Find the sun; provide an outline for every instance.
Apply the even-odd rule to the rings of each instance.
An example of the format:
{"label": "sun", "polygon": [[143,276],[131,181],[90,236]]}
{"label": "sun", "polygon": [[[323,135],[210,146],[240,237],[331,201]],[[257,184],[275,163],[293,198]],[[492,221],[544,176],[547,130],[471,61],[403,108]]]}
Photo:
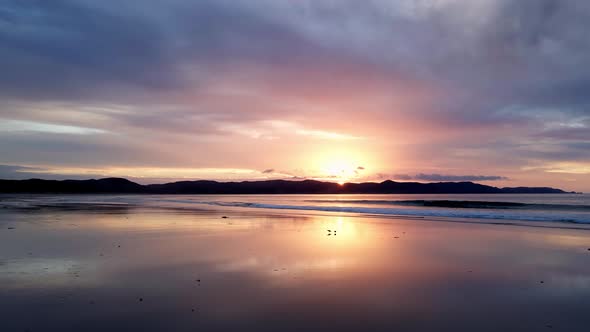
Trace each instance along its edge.
{"label": "sun", "polygon": [[366,166],[377,164],[371,156],[369,151],[348,146],[323,146],[321,147],[316,147],[313,152],[309,154],[305,160],[306,167],[310,172],[315,180],[333,182],[341,184],[359,181],[367,175]]}
{"label": "sun", "polygon": [[337,159],[326,160],[323,165],[321,171],[325,177],[342,185],[343,184],[353,179],[358,175],[357,164],[352,160],[345,158],[335,158]]}

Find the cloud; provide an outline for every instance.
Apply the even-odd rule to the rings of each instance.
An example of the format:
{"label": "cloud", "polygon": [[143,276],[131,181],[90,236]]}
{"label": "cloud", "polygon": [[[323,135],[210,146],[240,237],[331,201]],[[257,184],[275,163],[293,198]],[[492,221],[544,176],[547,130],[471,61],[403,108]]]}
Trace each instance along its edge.
{"label": "cloud", "polygon": [[262,120],[244,124],[224,123],[219,124],[219,130],[257,139],[262,139],[273,140],[288,136],[304,136],[312,139],[329,140],[353,140],[362,139],[361,137],[340,133],[321,130],[307,129],[298,123],[278,120]]}
{"label": "cloud", "polygon": [[406,174],[395,174],[391,176],[385,175],[387,174],[378,174],[378,178],[382,180],[385,179],[389,179],[389,177],[393,178],[391,179],[402,180],[413,180],[414,178],[413,176]]}
{"label": "cloud", "polygon": [[583,174],[585,175],[590,174],[590,161],[586,162],[563,162],[553,163],[541,166],[535,167],[528,167],[527,170],[541,170],[548,173],[553,173],[576,174]]}
{"label": "cloud", "polygon": [[269,174],[274,173],[275,170],[273,169],[266,169],[261,172],[264,174]]}
{"label": "cloud", "polygon": [[293,177],[289,174],[285,174],[269,169],[262,172],[250,169],[222,168],[192,168],[158,167],[113,167],[103,168],[81,167],[61,168],[45,167],[34,167],[15,165],[0,165],[0,179],[24,179],[37,178],[61,180],[66,179],[81,179],[115,177],[121,177],[142,183],[170,182],[184,180],[199,180],[204,179],[225,181],[248,180],[257,180],[280,179]]}
{"label": "cloud", "polygon": [[[387,166],[399,161],[402,169],[417,169],[426,159],[436,174],[426,174],[426,178],[446,178],[441,169],[455,169],[460,175],[481,167],[492,175],[507,167],[518,174],[527,165],[588,162],[589,158],[588,118],[590,72],[579,69],[590,67],[590,41],[587,37],[590,3],[583,0],[545,0],[363,1],[263,0],[143,1],[140,9],[131,1],[29,1],[7,0],[0,3],[0,101],[0,152],[3,163],[66,166],[142,166],[264,169],[269,154],[285,163],[273,163],[277,169],[287,169],[300,153],[298,168],[305,167],[310,143],[328,150],[340,145],[364,151],[382,163],[370,167],[388,175]],[[487,178],[466,177],[480,181],[493,181]]]}
{"label": "cloud", "polygon": [[427,181],[431,182],[444,181],[503,181],[509,178],[501,176],[473,175],[454,175],[432,174],[428,174],[420,173],[415,175],[399,174],[393,175],[393,179],[404,180],[408,180]]}
{"label": "cloud", "polygon": [[60,180],[71,179],[87,179],[93,177],[101,177],[96,174],[87,174],[83,175],[75,174],[59,174],[51,173],[51,170],[49,169],[37,167],[32,167],[16,165],[0,165],[0,179],[13,180],[17,180],[37,178]]}
{"label": "cloud", "polygon": [[80,135],[99,134],[104,133],[107,131],[99,129],[82,127],[65,125],[59,125],[48,123],[35,122],[31,121],[5,120],[0,119],[0,131],[9,132],[27,131],[47,133],[70,134]]}
{"label": "cloud", "polygon": [[173,64],[168,61],[165,49],[171,41],[166,38],[158,24],[147,17],[123,10],[117,12],[111,4],[104,6],[95,6],[86,1],[56,1],[51,4],[43,2],[26,2],[9,0],[0,5],[0,41],[4,46],[0,52],[1,57],[0,68],[4,75],[0,81],[0,90],[2,94],[24,98],[78,98],[83,95],[90,96],[95,94],[101,89],[109,89],[109,84],[124,86],[137,85],[144,88],[159,88],[175,86],[178,79]]}
{"label": "cloud", "polygon": [[321,139],[340,140],[353,140],[360,139],[360,137],[344,134],[330,132],[318,130],[313,130],[300,129],[296,130],[296,135],[307,136]]}

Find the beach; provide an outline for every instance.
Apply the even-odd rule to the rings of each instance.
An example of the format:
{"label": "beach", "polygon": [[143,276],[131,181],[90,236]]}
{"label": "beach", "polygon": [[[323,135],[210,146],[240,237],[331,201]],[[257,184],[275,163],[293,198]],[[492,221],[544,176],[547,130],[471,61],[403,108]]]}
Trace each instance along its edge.
{"label": "beach", "polygon": [[[590,225],[584,223],[587,213],[584,207],[564,212],[572,203],[550,198],[543,209],[525,207],[515,211],[482,208],[470,209],[427,208],[420,214],[415,203],[393,203],[396,207],[373,202],[409,201],[405,198],[306,197],[302,198],[276,197],[108,196],[15,196],[0,198],[0,331],[11,331],[443,331],[588,331],[590,324]],[[568,220],[538,220],[539,216],[569,215]],[[412,199],[431,201],[431,197]],[[293,208],[310,205],[317,208]]]}

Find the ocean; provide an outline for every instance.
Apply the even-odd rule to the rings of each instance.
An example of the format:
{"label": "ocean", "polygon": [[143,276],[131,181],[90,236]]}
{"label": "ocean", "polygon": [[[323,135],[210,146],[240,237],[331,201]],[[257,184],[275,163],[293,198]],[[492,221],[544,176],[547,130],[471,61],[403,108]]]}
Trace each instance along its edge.
{"label": "ocean", "polygon": [[516,222],[547,222],[573,224],[590,224],[590,194],[462,194],[414,195],[404,195],[6,195],[0,196],[0,206],[5,207],[30,208],[95,205],[108,206],[112,205],[132,207],[174,208],[189,209],[210,209],[235,208],[302,211],[333,212],[353,214],[388,216],[399,216],[423,218],[446,218],[475,219],[493,222],[511,221]]}
{"label": "ocean", "polygon": [[590,325],[590,225],[589,195],[251,195],[247,196],[167,195],[1,195],[0,203],[0,331],[148,331],[284,331],[412,331],[560,331],[587,332]]}

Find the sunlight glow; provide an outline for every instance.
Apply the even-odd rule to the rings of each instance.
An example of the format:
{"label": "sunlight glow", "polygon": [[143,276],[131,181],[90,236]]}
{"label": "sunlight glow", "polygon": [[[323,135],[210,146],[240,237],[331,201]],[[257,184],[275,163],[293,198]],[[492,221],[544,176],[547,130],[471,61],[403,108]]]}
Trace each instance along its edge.
{"label": "sunlight glow", "polygon": [[349,154],[338,154],[322,158],[319,163],[320,167],[320,171],[323,177],[328,180],[338,182],[336,183],[343,184],[351,181],[360,176],[359,172],[364,168],[359,165],[357,158],[356,158]]}

